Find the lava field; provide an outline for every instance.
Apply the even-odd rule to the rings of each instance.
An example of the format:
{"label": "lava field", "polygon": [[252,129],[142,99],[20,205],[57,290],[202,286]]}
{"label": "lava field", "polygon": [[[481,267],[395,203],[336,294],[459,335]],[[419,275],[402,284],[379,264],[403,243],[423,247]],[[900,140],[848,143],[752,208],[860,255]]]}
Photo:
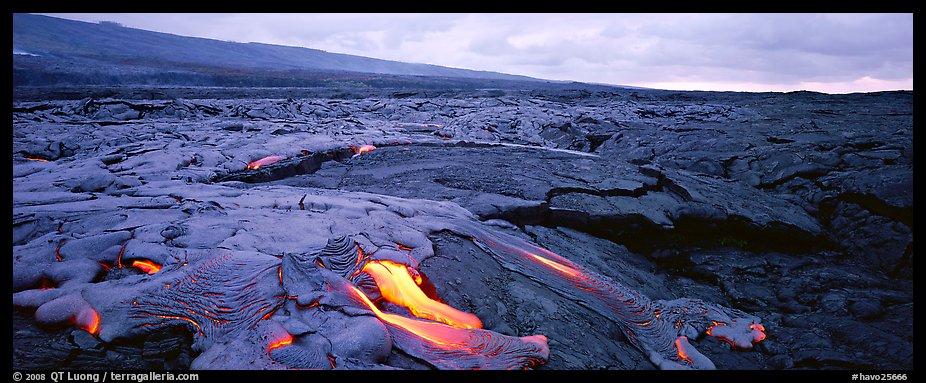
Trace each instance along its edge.
{"label": "lava field", "polygon": [[745,369],[913,369],[913,93],[908,91],[860,94],[675,92],[651,90],[437,90],[314,92],[306,89],[218,88],[118,88],[114,90],[33,88],[20,91],[13,103],[13,366],[17,369]]}

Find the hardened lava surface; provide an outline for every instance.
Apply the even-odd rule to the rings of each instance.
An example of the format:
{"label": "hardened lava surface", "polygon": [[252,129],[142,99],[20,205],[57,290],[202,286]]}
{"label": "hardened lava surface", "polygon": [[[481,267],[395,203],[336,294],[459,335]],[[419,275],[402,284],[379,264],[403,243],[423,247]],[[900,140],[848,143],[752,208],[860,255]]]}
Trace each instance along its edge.
{"label": "hardened lava surface", "polygon": [[837,95],[806,93],[719,93],[636,90],[594,91],[314,91],[306,89],[155,88],[82,89],[23,88],[13,93],[13,365],[15,369],[99,368],[154,369],[911,369],[913,365],[913,93],[907,92]]}

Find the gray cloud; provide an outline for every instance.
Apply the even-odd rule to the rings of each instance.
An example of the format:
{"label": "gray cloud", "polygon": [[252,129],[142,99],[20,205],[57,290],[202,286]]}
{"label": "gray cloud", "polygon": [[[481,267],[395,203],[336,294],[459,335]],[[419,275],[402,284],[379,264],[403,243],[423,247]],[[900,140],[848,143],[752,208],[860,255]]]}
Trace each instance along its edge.
{"label": "gray cloud", "polygon": [[226,40],[299,46],[387,59],[520,74],[551,79],[647,86],[655,84],[667,87],[754,90],[790,90],[808,86],[825,91],[871,91],[879,88],[912,88],[913,66],[913,14],[153,14],[60,14],[55,16],[89,21],[110,20],[132,27],[171,33]]}

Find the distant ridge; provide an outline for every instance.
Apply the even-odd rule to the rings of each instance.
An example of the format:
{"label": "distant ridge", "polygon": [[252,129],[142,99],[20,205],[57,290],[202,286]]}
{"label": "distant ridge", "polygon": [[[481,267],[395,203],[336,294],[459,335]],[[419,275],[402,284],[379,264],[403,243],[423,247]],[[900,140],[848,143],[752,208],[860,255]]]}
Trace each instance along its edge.
{"label": "distant ridge", "polygon": [[30,14],[13,14],[14,85],[95,84],[161,84],[239,86],[309,86],[360,81],[365,87],[392,83],[415,82],[407,77],[412,75],[427,84],[436,82],[472,86],[490,86],[497,85],[512,86],[516,83],[561,84],[566,82],[542,80],[518,75],[385,60],[360,56],[332,53],[315,49],[255,43],[241,43],[182,36],[125,27],[113,22],[91,23]]}

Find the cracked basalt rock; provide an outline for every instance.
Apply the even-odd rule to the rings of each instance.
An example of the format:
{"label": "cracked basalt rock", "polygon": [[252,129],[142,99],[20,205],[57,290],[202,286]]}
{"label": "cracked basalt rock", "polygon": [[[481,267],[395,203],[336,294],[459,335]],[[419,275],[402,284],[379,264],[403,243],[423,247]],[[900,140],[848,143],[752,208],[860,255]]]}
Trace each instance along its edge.
{"label": "cracked basalt rock", "polygon": [[[290,95],[267,99],[251,90],[222,90],[231,97],[213,98],[193,89],[164,90],[176,99],[138,100],[114,90],[103,97],[13,102],[13,339],[15,368],[236,369],[292,368],[339,369],[443,368],[636,369],[669,368],[770,369],[815,368],[912,368],[912,92],[893,92],[864,95],[679,93],[658,91],[584,92],[551,91],[358,93],[344,98]],[[479,319],[476,328],[453,321],[455,314]]]}

